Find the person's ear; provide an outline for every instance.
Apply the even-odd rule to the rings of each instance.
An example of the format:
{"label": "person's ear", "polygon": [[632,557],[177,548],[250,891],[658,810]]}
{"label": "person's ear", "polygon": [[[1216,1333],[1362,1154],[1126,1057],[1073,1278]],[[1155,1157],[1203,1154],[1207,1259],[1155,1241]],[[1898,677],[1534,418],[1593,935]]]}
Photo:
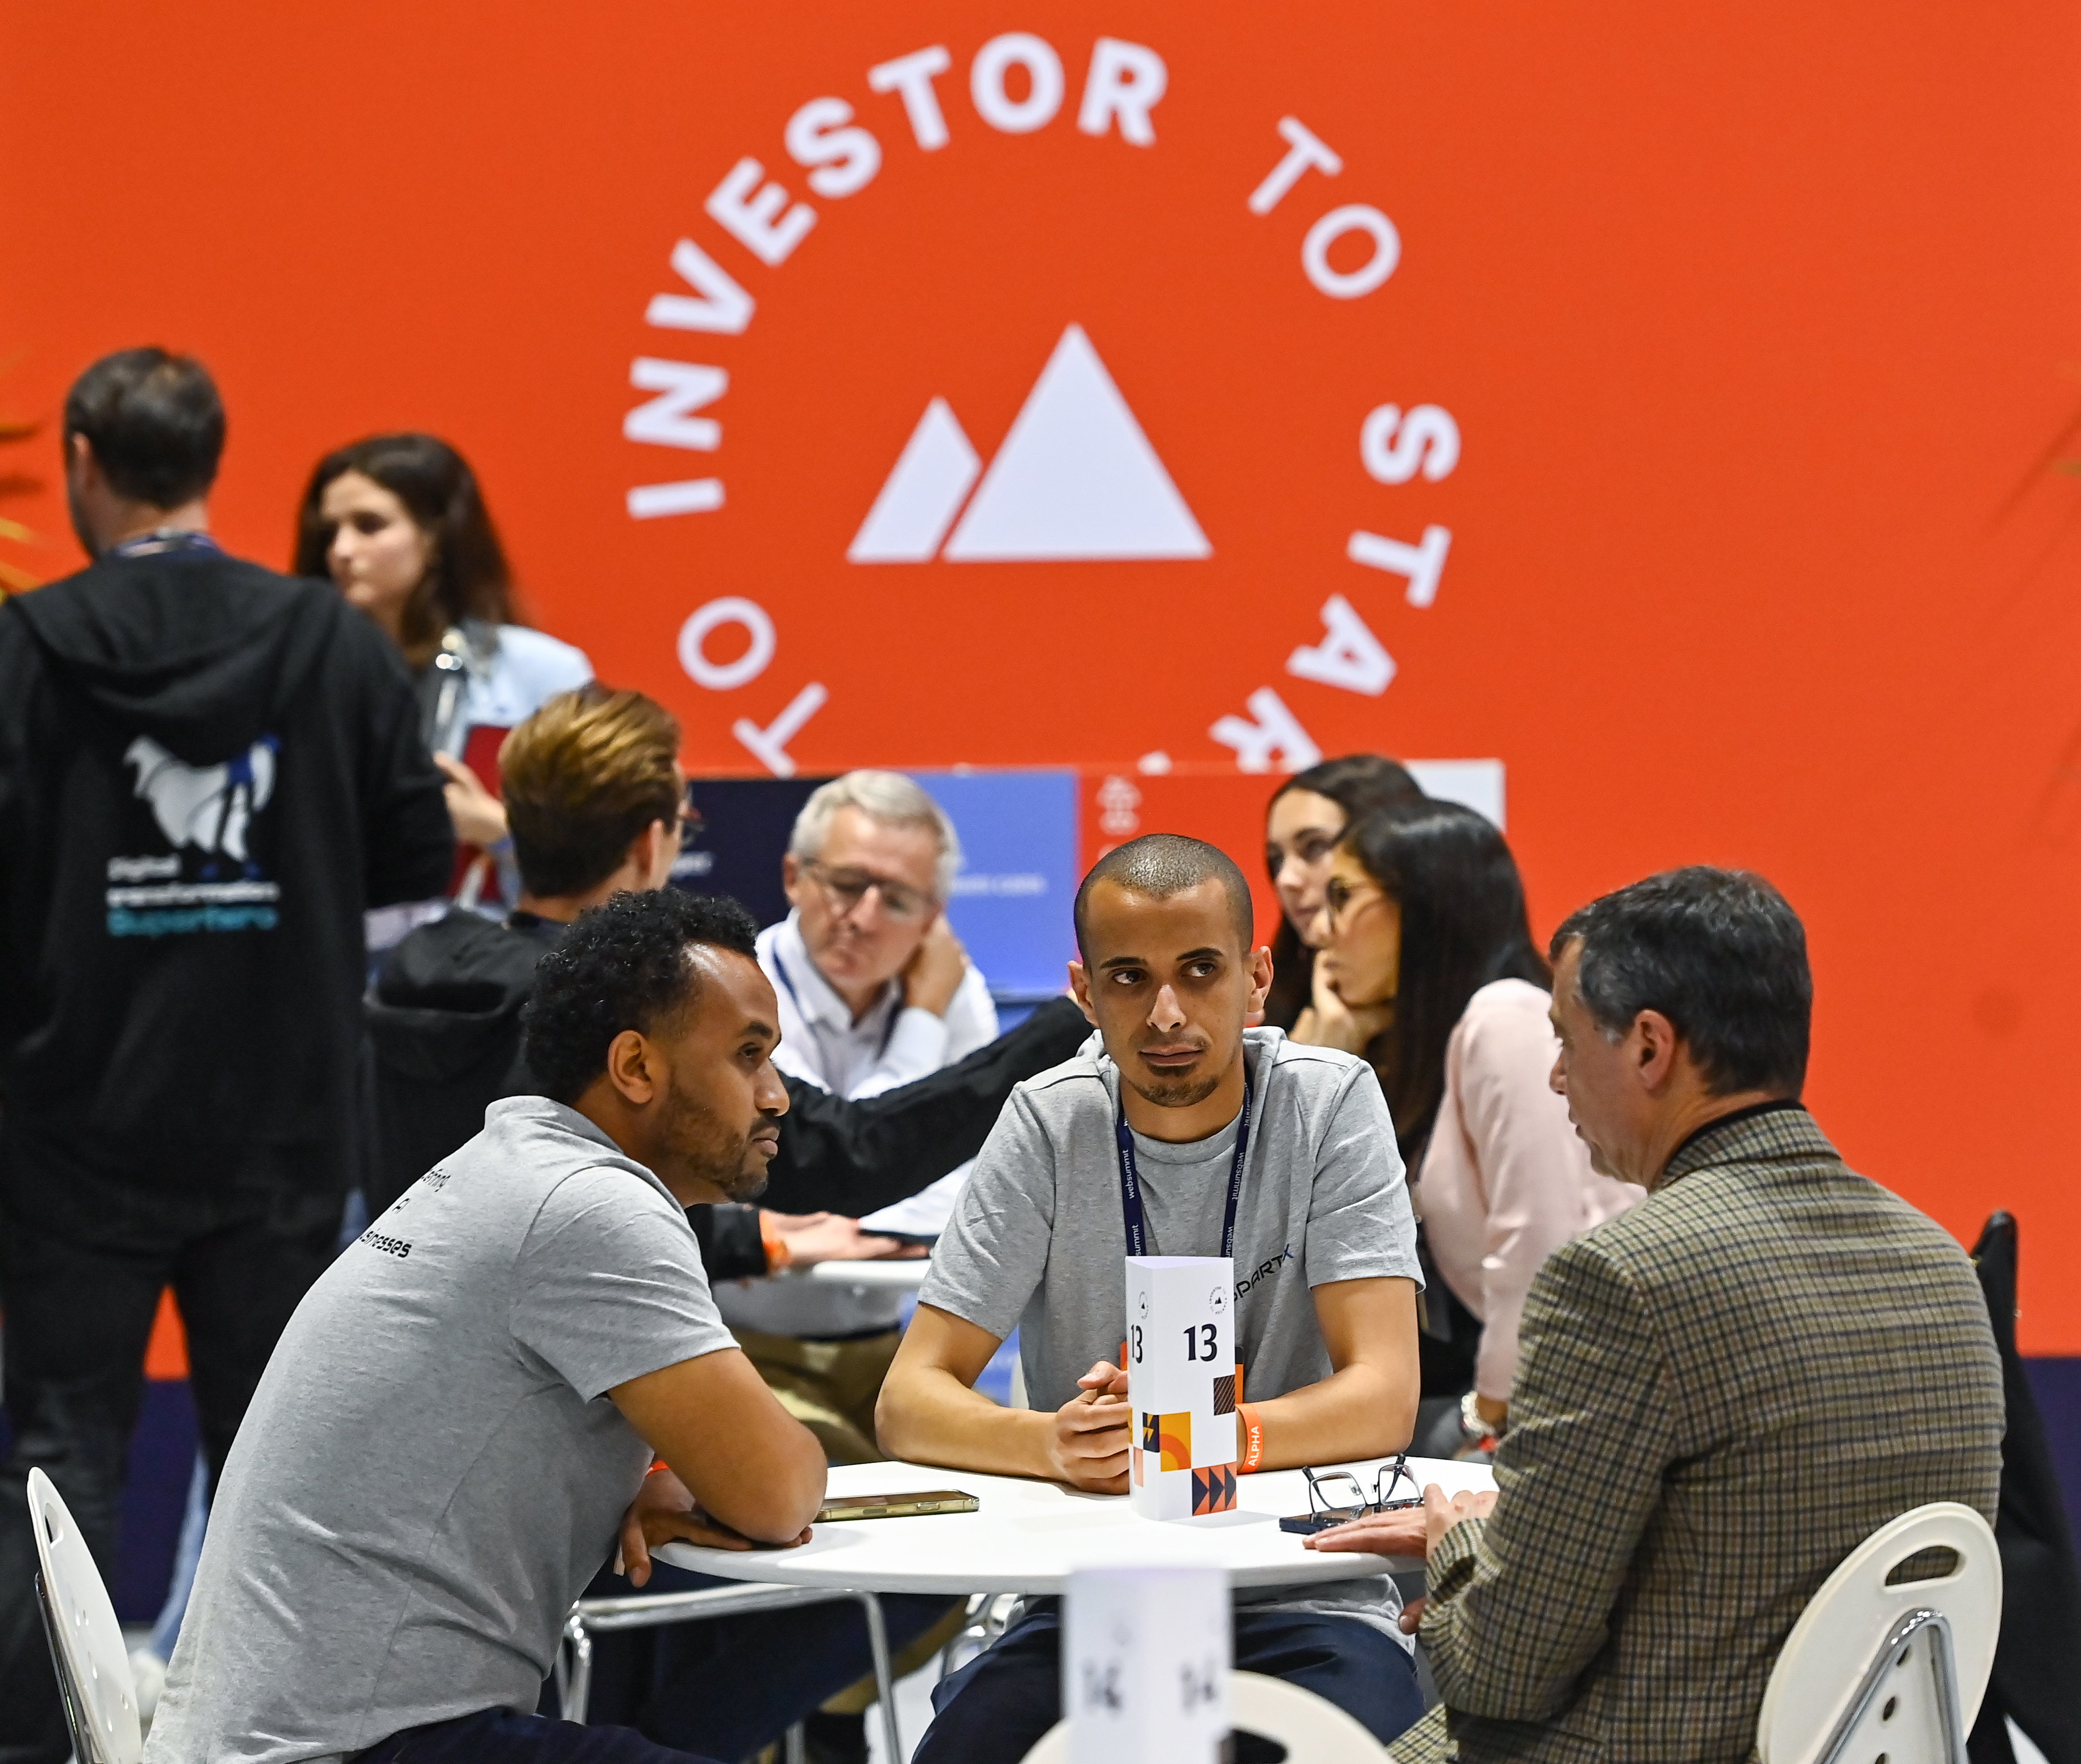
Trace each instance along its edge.
{"label": "person's ear", "polygon": [[105,485],[106,481],[89,438],[76,430],[66,437],[65,448],[66,477],[76,493]]}
{"label": "person's ear", "polygon": [[1637,1015],[1630,1038],[1634,1069],[1643,1089],[1652,1094],[1663,1090],[1674,1071],[1680,1041],[1673,1023],[1661,1012],[1646,1009]]}
{"label": "person's ear", "polygon": [[1071,993],[1087,1018],[1094,1027],[1097,1027],[1097,1021],[1090,996],[1089,976],[1081,959],[1073,959],[1067,964]]}
{"label": "person's ear", "polygon": [[631,844],[626,860],[633,868],[645,891],[655,891],[666,886],[670,880],[671,867],[678,855],[676,828],[659,819],[649,824]]}
{"label": "person's ear", "polygon": [[801,883],[801,865],[797,855],[791,851],[784,855],[782,872],[784,893],[792,906],[799,906]]}
{"label": "person's ear", "polygon": [[1270,946],[1260,946],[1251,951],[1249,960],[1250,991],[1246,1008],[1247,1013],[1260,1017],[1275,974]]}
{"label": "person's ear", "polygon": [[631,1104],[641,1108],[656,1099],[662,1062],[646,1038],[637,1030],[624,1030],[616,1035],[607,1050],[607,1075],[617,1092]]}

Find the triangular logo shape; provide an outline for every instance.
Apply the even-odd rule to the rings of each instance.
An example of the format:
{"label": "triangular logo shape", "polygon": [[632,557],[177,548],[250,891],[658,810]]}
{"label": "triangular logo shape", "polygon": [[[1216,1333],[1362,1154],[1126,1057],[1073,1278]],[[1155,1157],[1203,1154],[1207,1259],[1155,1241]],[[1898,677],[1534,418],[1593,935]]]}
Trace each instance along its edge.
{"label": "triangular logo shape", "polygon": [[935,397],[927,407],[847,553],[853,562],[928,561],[936,552],[981,471],[981,460],[945,400]]}
{"label": "triangular logo shape", "polygon": [[[1198,558],[1211,555],[1211,546],[1081,326],[1067,326],[940,555],[957,561],[1063,561]],[[852,561],[919,561],[931,557],[975,479],[977,457],[944,399],[933,399],[847,553]]]}

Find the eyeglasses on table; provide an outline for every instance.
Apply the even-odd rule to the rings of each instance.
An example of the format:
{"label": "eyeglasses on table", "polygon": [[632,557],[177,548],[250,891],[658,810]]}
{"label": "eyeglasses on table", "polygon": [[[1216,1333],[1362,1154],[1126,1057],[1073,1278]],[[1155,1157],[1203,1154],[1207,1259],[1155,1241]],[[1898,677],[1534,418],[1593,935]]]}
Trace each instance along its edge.
{"label": "eyeglasses on table", "polygon": [[[1370,1500],[1364,1485],[1356,1472],[1343,1469],[1322,1471],[1303,1466],[1309,1490],[1310,1513],[1280,1519],[1281,1528],[1291,1532],[1313,1533],[1374,1514],[1421,1506],[1423,1497],[1414,1476],[1407,1470],[1406,1452],[1381,1468],[1375,1476]],[[1396,1490],[1405,1481],[1408,1485],[1409,1495],[1398,1497]]]}

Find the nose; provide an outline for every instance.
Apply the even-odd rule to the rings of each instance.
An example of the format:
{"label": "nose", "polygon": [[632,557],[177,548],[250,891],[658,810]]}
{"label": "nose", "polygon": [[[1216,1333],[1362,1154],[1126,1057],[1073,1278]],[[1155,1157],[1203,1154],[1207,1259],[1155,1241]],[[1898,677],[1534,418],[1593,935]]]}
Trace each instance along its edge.
{"label": "nose", "polygon": [[844,916],[845,921],[863,933],[871,933],[879,928],[886,912],[879,886],[870,884],[853,906]]}
{"label": "nose", "polygon": [[1549,1074],[1549,1087],[1556,1094],[1564,1098],[1567,1095],[1566,1063],[1565,1055],[1557,1055]]}
{"label": "nose", "polygon": [[784,1084],[771,1059],[762,1064],[755,1081],[755,1103],[762,1114],[771,1116],[784,1115],[792,1106]]}
{"label": "nose", "polygon": [[1183,1026],[1187,1019],[1171,986],[1166,983],[1160,987],[1147,1019],[1152,1027],[1168,1032]]}

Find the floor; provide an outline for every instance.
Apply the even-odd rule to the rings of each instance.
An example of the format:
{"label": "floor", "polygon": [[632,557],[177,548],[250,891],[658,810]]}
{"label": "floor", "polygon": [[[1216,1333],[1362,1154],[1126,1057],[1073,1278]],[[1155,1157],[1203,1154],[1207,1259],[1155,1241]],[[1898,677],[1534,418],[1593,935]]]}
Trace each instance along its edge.
{"label": "floor", "polygon": [[[896,1764],[906,1763],[933,1715],[929,1694],[937,1678],[939,1663],[935,1661],[898,1683],[896,1700],[898,1727],[904,1749],[902,1757]],[[890,1764],[883,1737],[879,1705],[869,1711],[868,1719],[871,1764]],[[2019,1754],[2019,1764],[2028,1764]]]}

